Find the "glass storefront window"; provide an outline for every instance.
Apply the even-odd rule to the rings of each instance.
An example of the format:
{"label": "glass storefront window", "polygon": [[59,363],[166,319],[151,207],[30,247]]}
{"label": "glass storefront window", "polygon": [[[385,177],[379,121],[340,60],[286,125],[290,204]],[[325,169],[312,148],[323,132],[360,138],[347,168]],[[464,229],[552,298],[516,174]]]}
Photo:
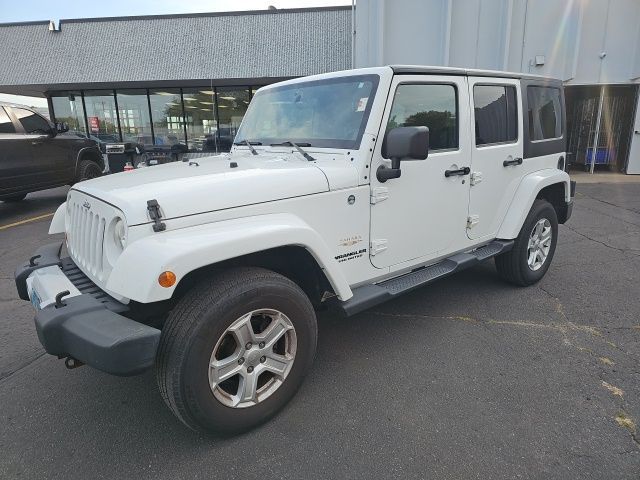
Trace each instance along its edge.
{"label": "glass storefront window", "polygon": [[151,116],[154,131],[155,145],[173,145],[180,144],[184,145],[184,118],[181,97],[179,89],[150,90],[149,97],[151,107]]}
{"label": "glass storefront window", "polygon": [[148,145],[153,145],[152,137],[151,122],[149,112],[149,108],[146,90],[137,89],[139,90],[120,90],[116,91],[122,137],[124,142],[131,142]]}
{"label": "glass storefront window", "polygon": [[217,90],[219,125],[218,139],[221,151],[228,151],[231,147],[237,131],[247,109],[250,99],[250,94],[249,87],[219,87]]}
{"label": "glass storefront window", "polygon": [[[124,141],[147,145],[170,146],[177,145],[177,150],[188,151],[221,152],[229,151],[250,102],[252,87],[230,87],[171,88],[141,89],[67,91],[53,92],[51,98],[53,113],[57,121],[68,122],[71,131],[108,143]],[[82,96],[84,92],[84,105]]]}
{"label": "glass storefront window", "polygon": [[97,90],[95,91],[84,91],[86,112],[90,135],[94,136],[104,142],[110,143],[120,141],[115,103],[115,98],[112,90]]}
{"label": "glass storefront window", "polygon": [[199,89],[183,89],[183,94],[186,124],[187,128],[187,146],[190,151],[217,152],[220,151],[217,135],[217,123],[215,115],[215,93],[210,89],[203,88]]}
{"label": "glass storefront window", "polygon": [[56,122],[65,122],[69,125],[70,133],[86,136],[85,112],[83,106],[80,92],[60,92],[52,96],[53,114]]}

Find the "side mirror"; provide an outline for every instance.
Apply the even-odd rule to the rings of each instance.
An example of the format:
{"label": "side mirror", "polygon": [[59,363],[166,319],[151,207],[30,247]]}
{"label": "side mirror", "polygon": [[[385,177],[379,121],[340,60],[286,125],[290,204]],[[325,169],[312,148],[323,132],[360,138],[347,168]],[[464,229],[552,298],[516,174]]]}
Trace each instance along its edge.
{"label": "side mirror", "polygon": [[69,125],[65,122],[57,122],[56,121],[55,126],[56,133],[64,133],[69,131]]}
{"label": "side mirror", "polygon": [[384,141],[384,146],[383,150],[386,156],[390,158],[392,163],[391,168],[388,168],[383,165],[379,166],[376,173],[377,178],[382,184],[389,179],[401,177],[400,161],[417,160],[423,160],[428,157],[429,141],[429,127],[421,126],[413,127],[398,127],[389,131]]}

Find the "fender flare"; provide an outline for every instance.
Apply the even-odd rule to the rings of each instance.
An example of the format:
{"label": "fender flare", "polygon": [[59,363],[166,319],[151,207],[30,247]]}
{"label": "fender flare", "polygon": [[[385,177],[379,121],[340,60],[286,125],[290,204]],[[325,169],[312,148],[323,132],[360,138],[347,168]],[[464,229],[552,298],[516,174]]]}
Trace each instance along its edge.
{"label": "fender flare", "polygon": [[65,232],[65,223],[66,205],[66,201],[58,207],[53,216],[50,225],[48,233],[51,234],[57,234]]}
{"label": "fender flare", "polygon": [[[106,290],[141,303],[150,303],[169,299],[182,278],[194,270],[236,257],[284,246],[300,246],[309,251],[325,274],[336,294],[342,301],[353,297],[351,289],[333,255],[319,234],[299,218],[291,214],[268,214],[223,221],[150,235],[140,239],[127,246],[114,265],[106,285]],[[165,271],[174,271],[178,280],[172,288],[162,288],[158,282],[158,276]]]}
{"label": "fender flare", "polygon": [[82,157],[87,154],[95,155],[97,160],[103,171],[104,171],[105,167],[104,160],[102,156],[102,153],[98,147],[92,146],[87,146],[89,147],[84,147],[78,150],[76,157],[76,162],[74,171],[76,176],[79,172],[78,170]]}
{"label": "fender flare", "polygon": [[571,201],[570,178],[566,172],[556,169],[544,169],[528,174],[523,178],[518,187],[510,206],[497,234],[497,238],[504,239],[513,239],[517,237],[528,214],[539,192],[544,188],[554,184],[563,183],[565,191],[565,202],[569,203]]}

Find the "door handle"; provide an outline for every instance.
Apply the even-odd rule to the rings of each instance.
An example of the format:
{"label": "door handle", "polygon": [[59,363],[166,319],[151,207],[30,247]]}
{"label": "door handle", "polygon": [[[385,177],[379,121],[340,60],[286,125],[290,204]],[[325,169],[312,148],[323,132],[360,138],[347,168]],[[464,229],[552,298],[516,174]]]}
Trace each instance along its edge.
{"label": "door handle", "polygon": [[520,165],[523,163],[523,159],[521,157],[517,157],[510,160],[505,160],[503,161],[503,165],[504,167],[511,166]]}
{"label": "door handle", "polygon": [[462,168],[451,170],[446,170],[444,173],[446,178],[453,176],[461,176],[468,175],[470,172],[470,167],[462,167]]}

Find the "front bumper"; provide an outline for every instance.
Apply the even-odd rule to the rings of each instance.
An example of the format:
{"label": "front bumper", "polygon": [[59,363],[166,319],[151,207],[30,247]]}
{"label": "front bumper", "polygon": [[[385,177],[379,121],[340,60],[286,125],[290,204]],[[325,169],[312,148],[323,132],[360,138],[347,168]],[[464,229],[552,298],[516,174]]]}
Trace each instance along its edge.
{"label": "front bumper", "polygon": [[81,295],[65,299],[58,305],[51,305],[36,311],[35,324],[39,340],[48,353],[60,357],[71,357],[102,371],[116,375],[127,376],[140,373],[152,367],[160,337],[160,330],[128,318],[123,314],[128,310],[127,306],[114,300],[101,290],[82,273],[69,258],[60,258],[61,242],[41,247],[27,264],[19,266],[15,273],[16,286],[21,299],[29,300],[26,281],[30,274],[37,269],[53,265],[59,266],[66,276],[80,291]]}

